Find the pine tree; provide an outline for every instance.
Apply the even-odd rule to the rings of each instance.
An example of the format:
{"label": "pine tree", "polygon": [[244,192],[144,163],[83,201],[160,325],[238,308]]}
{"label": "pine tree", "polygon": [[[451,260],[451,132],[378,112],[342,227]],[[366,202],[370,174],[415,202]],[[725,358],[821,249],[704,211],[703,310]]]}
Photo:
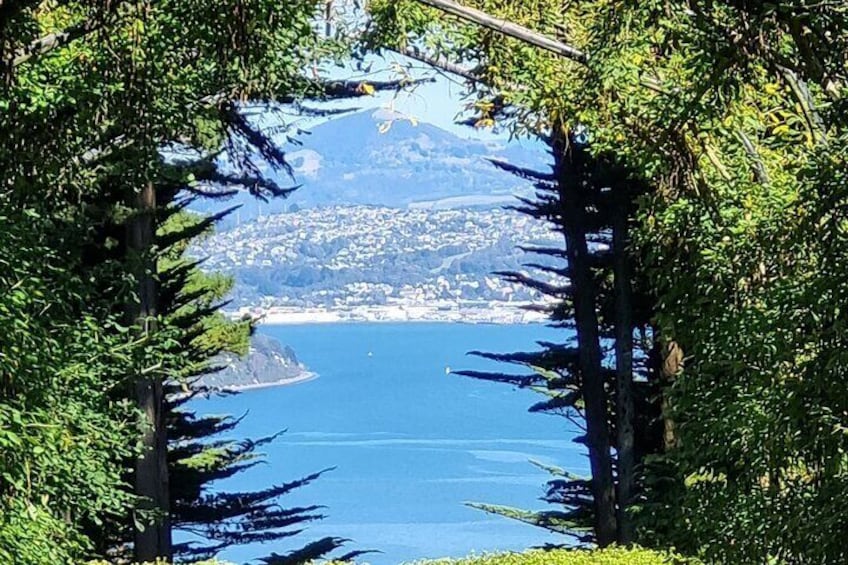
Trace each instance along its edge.
{"label": "pine tree", "polygon": [[[168,399],[169,472],[171,483],[171,522],[175,530],[206,538],[207,542],[185,542],[174,546],[174,555],[179,558],[206,559],[229,546],[286,539],[302,531],[305,523],[323,518],[320,506],[286,508],[284,495],[317,479],[322,472],[294,481],[250,492],[226,492],[210,491],[211,484],[246,470],[263,460],[257,450],[278,436],[237,441],[218,438],[237,429],[240,419],[229,416],[199,416],[185,407],[187,402],[198,395],[213,393],[198,384],[198,379],[205,374],[218,370],[215,360],[222,351],[246,356],[252,327],[252,320],[230,321],[219,312],[233,284],[232,278],[203,272],[198,262],[186,254],[191,242],[210,233],[214,222],[229,211],[205,219],[183,211],[186,200],[165,211],[160,232],[162,255],[160,262],[162,289],[160,297],[166,324],[181,328],[171,354],[180,356],[183,369],[175,373],[166,388]],[[329,537],[312,543],[298,551],[305,561],[316,559],[341,546],[344,540]]]}
{"label": "pine tree", "polygon": [[[536,183],[536,200],[525,200],[516,210],[551,224],[552,229],[564,235],[564,248],[524,248],[548,260],[526,265],[545,274],[544,280],[519,272],[498,273],[510,281],[521,283],[554,300],[548,308],[553,326],[572,332],[571,343],[541,343],[541,351],[504,354],[474,352],[487,358],[527,367],[532,371],[525,375],[464,371],[459,374],[536,390],[547,398],[531,407],[531,411],[564,415],[586,433],[577,438],[578,443],[599,445],[598,439],[590,439],[589,426],[600,424],[611,459],[608,464],[609,481],[606,492],[593,483],[600,472],[595,465],[590,479],[575,477],[556,467],[545,468],[554,476],[543,500],[564,506],[565,510],[532,512],[477,503],[478,508],[599,543],[615,540],[622,544],[632,540],[632,518],[626,510],[636,500],[635,469],[645,457],[662,449],[657,437],[658,388],[645,343],[651,340],[634,340],[635,335],[650,335],[650,298],[632,287],[642,287],[632,277],[632,259],[620,218],[626,223],[633,201],[645,189],[610,158],[589,156],[583,136],[573,136],[569,145],[558,144],[551,148],[564,154],[555,160],[553,174],[532,171],[501,162],[495,165]],[[585,389],[595,377],[602,387],[602,402],[593,415],[589,414]],[[598,518],[598,496],[607,497],[605,522],[615,521],[617,526],[603,526]],[[600,352],[596,358],[580,354],[595,339]],[[580,312],[576,307],[578,295],[588,303]],[[584,271],[578,275],[574,266],[582,263]],[[606,359],[601,359],[600,350],[607,352]]]}
{"label": "pine tree", "polygon": [[[104,551],[117,539],[126,543],[113,549],[127,552],[127,527],[136,529],[132,547],[138,559],[170,556],[170,505],[169,480],[166,433],[169,406],[165,404],[166,382],[188,375],[203,363],[200,355],[214,351],[213,328],[208,328],[206,345],[194,339],[197,319],[212,324],[214,306],[202,303],[196,311],[168,319],[163,310],[188,297],[161,297],[163,283],[179,295],[178,272],[160,278],[161,252],[176,241],[156,237],[157,228],[180,188],[195,189],[202,181],[219,189],[242,185],[258,196],[283,195],[288,190],[261,176],[258,164],[286,173],[285,157],[270,137],[242,114],[242,103],[249,99],[260,105],[295,102],[303,96],[366,95],[359,83],[328,81],[301,71],[343,54],[339,43],[318,37],[312,25],[321,2],[179,2],[144,0],[107,3],[65,2],[54,6],[24,1],[0,6],[3,68],[0,159],[3,165],[3,213],[16,218],[37,202],[58,222],[77,226],[34,248],[47,256],[52,245],[78,247],[80,255],[73,258],[72,275],[85,282],[78,291],[67,281],[67,293],[54,292],[59,304],[79,300],[78,322],[97,326],[91,341],[111,344],[121,355],[102,365],[91,361],[102,389],[87,396],[117,423],[102,429],[128,430],[137,421],[123,399],[135,398],[148,423],[139,426],[144,446],[136,452],[133,434],[123,433],[122,448],[89,454],[92,468],[113,480],[108,504],[103,491],[80,498],[80,521],[60,519],[66,497],[56,494],[39,500],[68,539],[68,553],[76,558],[93,549]],[[250,457],[252,447],[231,448],[231,459],[219,461],[235,469]],[[137,455],[137,471],[131,474],[114,460]],[[173,348],[181,342],[193,348],[190,367]],[[230,167],[223,173],[214,164],[225,149]],[[121,475],[136,482],[133,497],[120,484]],[[254,502],[276,500],[277,491],[264,493]],[[189,155],[185,160],[166,158],[162,153]],[[124,421],[112,414],[113,407],[121,407]],[[108,439],[90,442],[95,450]],[[72,400],[75,396],[56,394],[54,398]]]}

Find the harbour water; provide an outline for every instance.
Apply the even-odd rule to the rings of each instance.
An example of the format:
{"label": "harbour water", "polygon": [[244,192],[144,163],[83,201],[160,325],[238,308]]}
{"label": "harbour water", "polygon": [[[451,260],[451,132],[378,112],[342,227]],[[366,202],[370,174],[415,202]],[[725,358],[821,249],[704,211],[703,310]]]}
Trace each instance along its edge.
{"label": "harbour water", "polygon": [[363,559],[374,565],[392,565],[417,558],[460,556],[477,551],[518,550],[541,544],[566,542],[537,528],[469,508],[463,503],[473,501],[539,509],[547,473],[530,463],[531,459],[585,475],[589,466],[582,448],[570,441],[578,432],[563,418],[526,412],[529,406],[541,398],[535,392],[449,374],[450,370],[485,369],[512,372],[523,370],[466,355],[471,350],[506,352],[532,349],[536,340],[563,341],[563,332],[538,325],[486,325],[419,323],[262,326],[260,330],[293,347],[301,361],[320,377],[297,385],[251,390],[237,396],[198,401],[192,407],[206,413],[247,414],[236,435],[255,438],[287,430],[277,441],[263,448],[268,462],[221,483],[221,489],[246,490],[286,482],[325,468],[335,468],[286,498],[287,505],[324,505],[327,517],[290,542],[231,549],[220,557],[241,563],[274,551],[279,553],[326,535],[352,539],[345,548],[381,550]]}

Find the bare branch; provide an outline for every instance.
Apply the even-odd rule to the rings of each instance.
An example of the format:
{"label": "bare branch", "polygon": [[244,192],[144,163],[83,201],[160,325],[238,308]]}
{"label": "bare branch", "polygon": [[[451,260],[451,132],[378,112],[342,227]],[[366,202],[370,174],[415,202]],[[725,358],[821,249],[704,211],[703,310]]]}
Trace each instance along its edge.
{"label": "bare branch", "polygon": [[402,50],[390,49],[409,58],[426,64],[432,67],[460,77],[474,83],[482,82],[481,76],[470,70],[450,62],[443,58],[439,58],[423,53],[420,49],[408,47]]}
{"label": "bare branch", "polygon": [[753,144],[748,136],[742,130],[736,130],[736,133],[740,140],[749,158],[752,160],[754,173],[757,179],[760,184],[768,184],[770,180],[761,157],[755,146]]}
{"label": "bare branch", "polygon": [[62,31],[51,33],[34,41],[24,48],[17,50],[14,54],[8,66],[14,68],[28,61],[34,57],[48,52],[71,42],[103,27],[105,22],[98,20],[91,19],[79,24],[68,28]]}
{"label": "bare branch", "polygon": [[582,64],[588,62],[588,57],[585,53],[574,47],[523,26],[490,15],[482,11],[461,5],[457,2],[450,0],[415,0],[418,2],[479,25],[554,53]]}

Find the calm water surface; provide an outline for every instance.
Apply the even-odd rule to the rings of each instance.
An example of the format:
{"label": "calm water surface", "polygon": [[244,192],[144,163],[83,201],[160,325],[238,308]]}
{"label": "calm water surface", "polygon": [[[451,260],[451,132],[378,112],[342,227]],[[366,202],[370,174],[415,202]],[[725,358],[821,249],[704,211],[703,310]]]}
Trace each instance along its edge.
{"label": "calm water surface", "polygon": [[[535,460],[585,474],[588,466],[583,451],[569,440],[577,433],[563,418],[527,413],[527,408],[540,397],[532,392],[447,374],[445,369],[510,369],[465,355],[470,350],[506,352],[531,348],[537,339],[562,340],[562,333],[539,325],[508,326],[416,323],[412,324],[340,324],[262,327],[258,330],[292,346],[301,360],[321,377],[303,384],[249,391],[237,396],[195,402],[194,409],[212,413],[248,414],[237,431],[243,437],[258,437],[286,429],[287,433],[265,448],[269,462],[220,484],[229,489],[253,489],[290,480],[331,466],[336,469],[287,497],[287,505],[322,504],[328,517],[295,539],[301,544],[327,534],[352,539],[347,549],[378,549],[383,552],[366,558],[372,565],[387,565],[417,558],[455,556],[484,551],[521,549],[542,543],[564,541],[539,529],[483,513],[462,505],[469,500],[538,509],[547,474],[528,463]],[[273,551],[282,553],[291,547],[281,544],[233,549],[220,556],[240,563]]]}

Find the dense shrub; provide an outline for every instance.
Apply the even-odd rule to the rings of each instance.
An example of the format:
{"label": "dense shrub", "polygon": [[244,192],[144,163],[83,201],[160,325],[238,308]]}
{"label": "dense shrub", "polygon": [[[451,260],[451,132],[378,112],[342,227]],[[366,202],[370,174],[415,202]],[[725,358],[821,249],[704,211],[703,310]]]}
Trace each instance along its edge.
{"label": "dense shrub", "polygon": [[[511,553],[489,554],[458,559],[421,560],[406,565],[699,565],[698,561],[669,553],[662,553],[639,548],[630,549],[613,547],[601,550],[568,550],[546,551],[537,550],[520,553]],[[229,565],[224,562],[214,561],[204,561],[194,565]],[[323,565],[343,565],[343,562],[330,562]],[[86,565],[108,565],[104,562],[94,562]],[[362,561],[361,565],[367,565],[367,561]],[[163,562],[156,565],[168,565]],[[314,565],[322,565],[317,561]]]}
{"label": "dense shrub", "polygon": [[536,550],[523,553],[512,553],[490,554],[459,559],[447,559],[424,561],[418,561],[411,565],[671,565],[696,565],[696,561],[672,554],[652,551],[643,549],[609,548],[601,550],[568,550],[546,551]]}

